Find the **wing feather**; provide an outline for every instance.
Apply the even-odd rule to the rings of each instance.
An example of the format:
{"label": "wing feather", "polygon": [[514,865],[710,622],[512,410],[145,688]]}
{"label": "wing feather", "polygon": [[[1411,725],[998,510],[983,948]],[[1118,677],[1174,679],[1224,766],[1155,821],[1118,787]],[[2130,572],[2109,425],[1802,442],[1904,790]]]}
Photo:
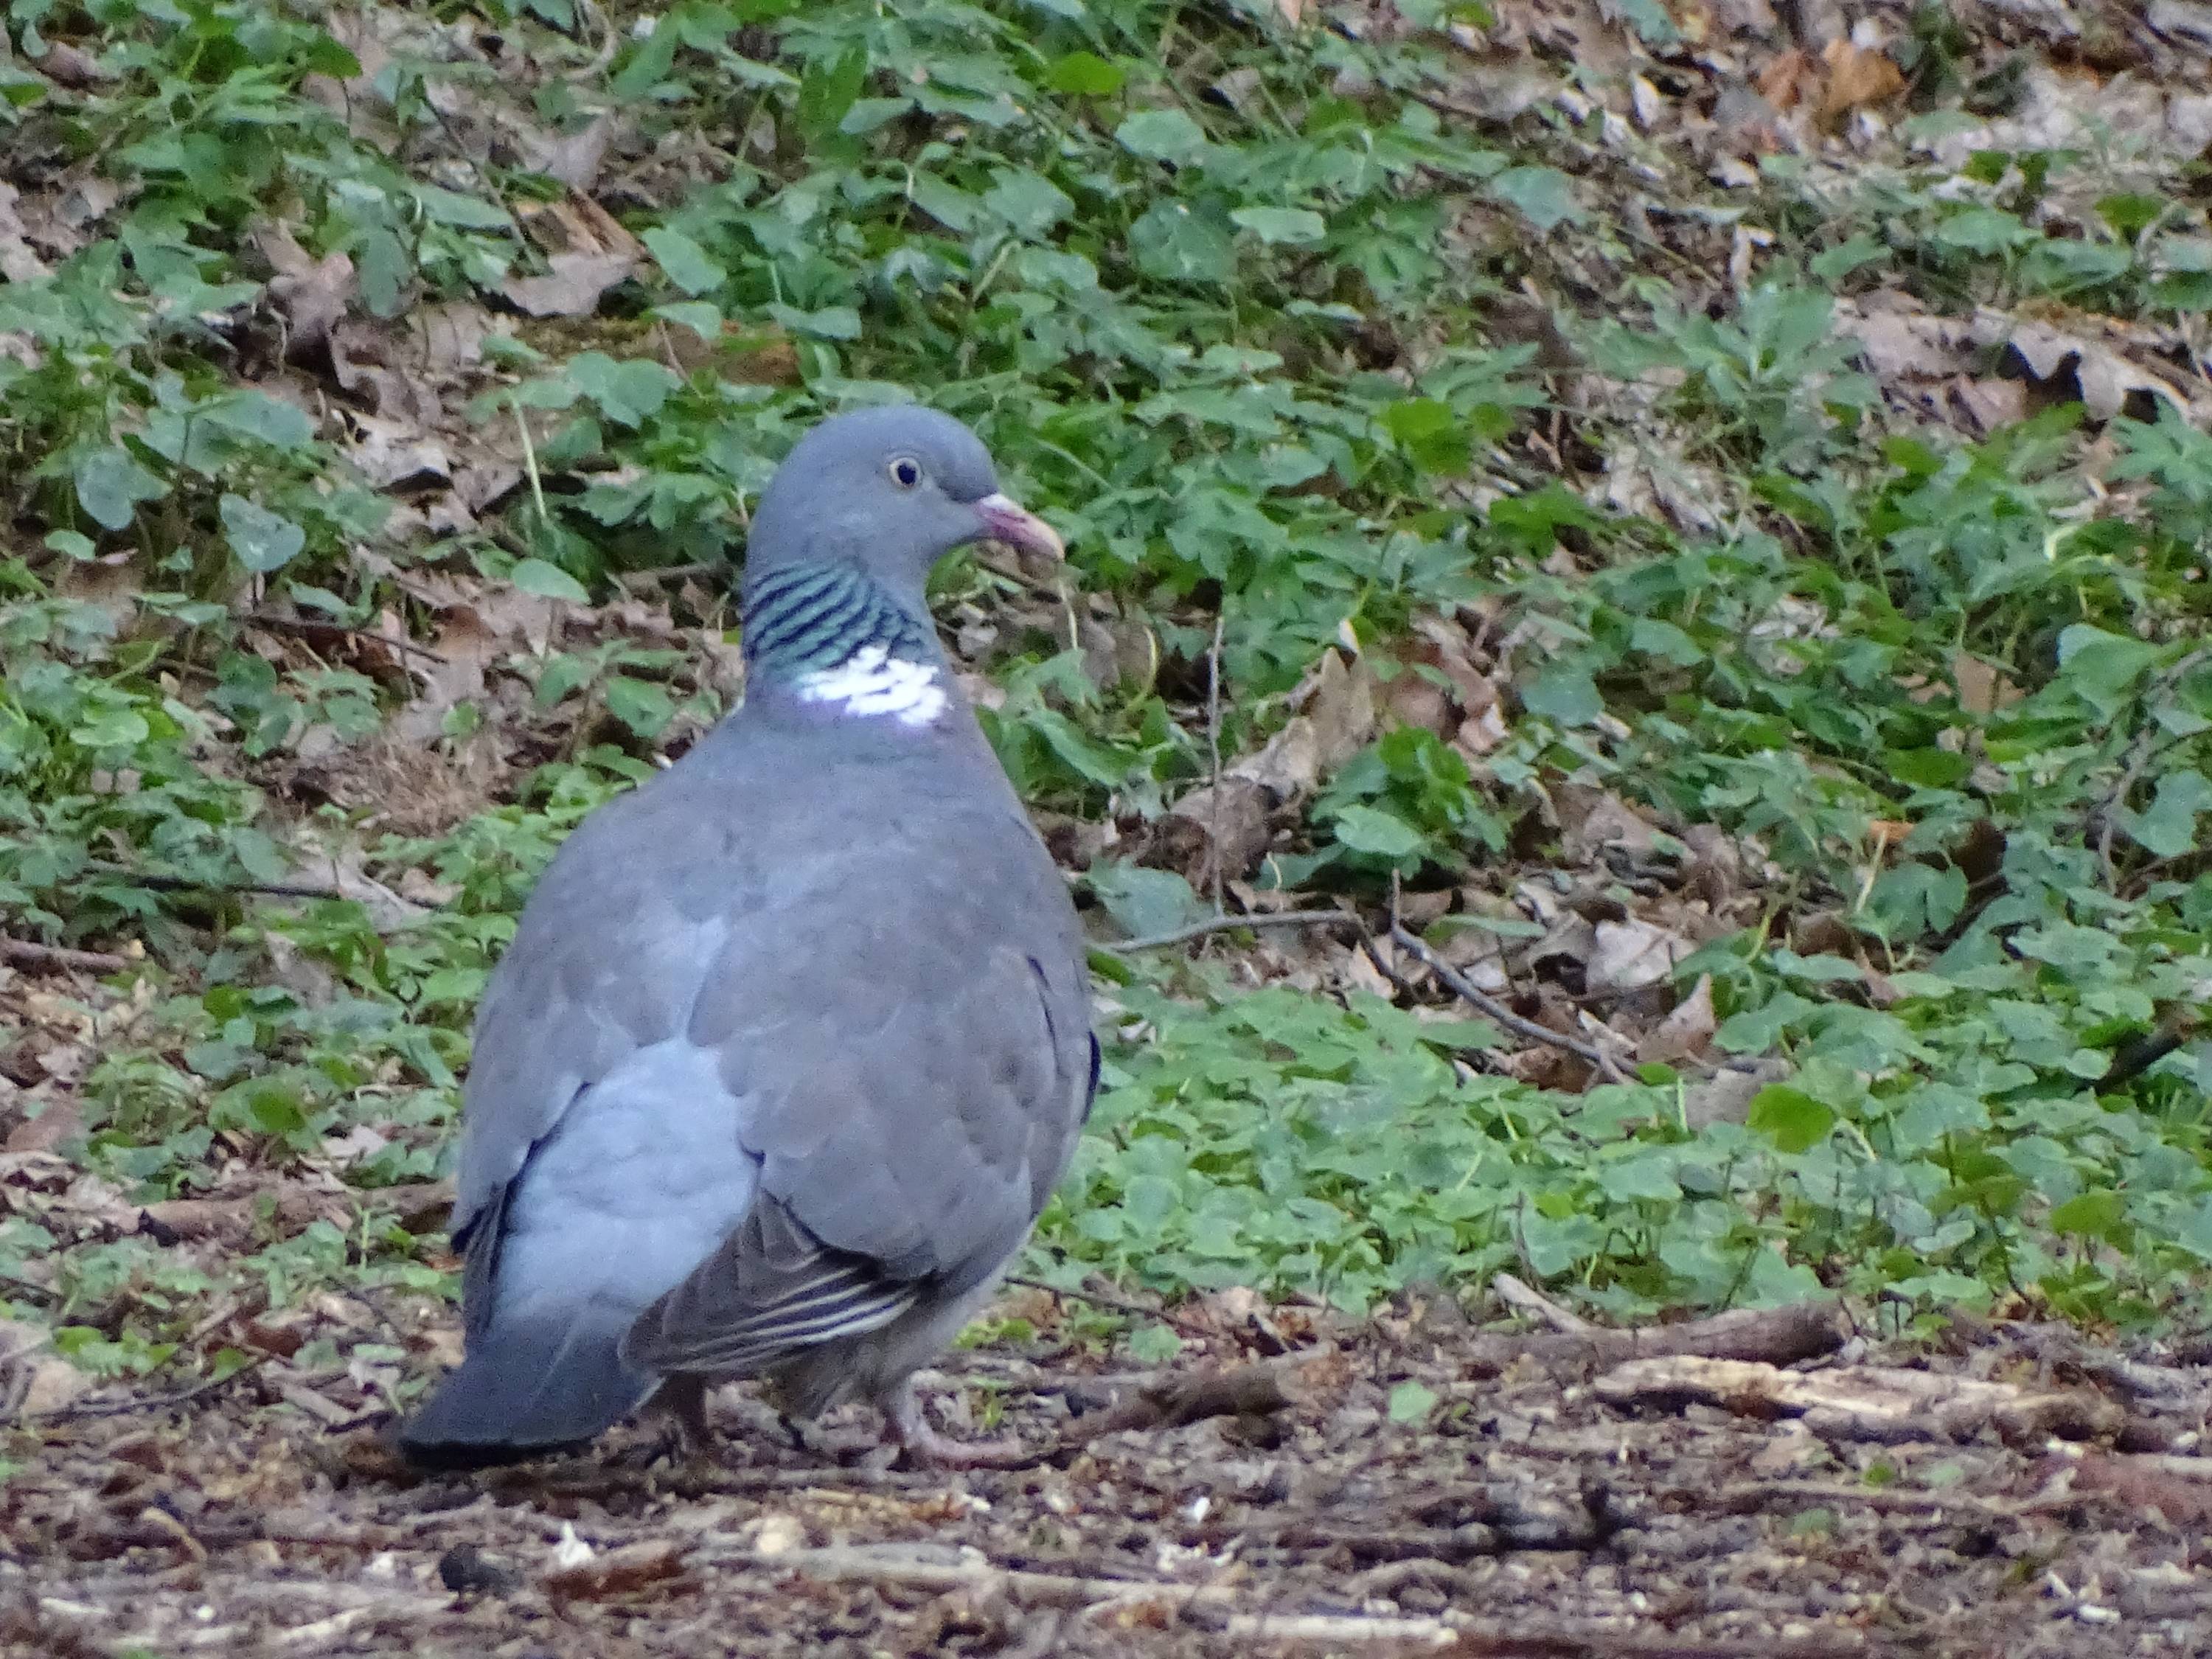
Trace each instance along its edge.
{"label": "wing feather", "polygon": [[714,1255],[644,1312],[623,1341],[623,1358],[650,1370],[731,1375],[752,1373],[806,1348],[881,1328],[912,1307],[924,1289],[920,1281],[893,1279],[871,1258],[825,1247],[775,1199],[764,1195]]}

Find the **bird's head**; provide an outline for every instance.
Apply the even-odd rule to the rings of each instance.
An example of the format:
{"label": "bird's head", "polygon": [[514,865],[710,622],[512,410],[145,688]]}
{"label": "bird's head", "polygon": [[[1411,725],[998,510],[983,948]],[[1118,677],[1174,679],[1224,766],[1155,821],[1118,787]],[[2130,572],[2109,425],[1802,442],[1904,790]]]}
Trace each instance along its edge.
{"label": "bird's head", "polygon": [[895,595],[918,599],[932,567],[950,550],[976,540],[991,539],[1056,558],[1065,554],[1061,540],[1050,526],[1000,491],[992,459],[977,436],[956,418],[914,404],[843,412],[820,423],[800,439],[778,470],[761,500],[750,532],[748,579],[757,579],[764,568],[812,560],[855,563]]}

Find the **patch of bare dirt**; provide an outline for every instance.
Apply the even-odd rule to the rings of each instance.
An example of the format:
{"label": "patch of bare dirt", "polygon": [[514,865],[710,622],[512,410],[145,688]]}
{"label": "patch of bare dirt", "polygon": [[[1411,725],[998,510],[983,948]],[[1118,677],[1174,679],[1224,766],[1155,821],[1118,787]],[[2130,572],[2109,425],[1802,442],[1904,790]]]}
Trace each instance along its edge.
{"label": "patch of bare dirt", "polygon": [[954,1428],[1016,1432],[1039,1449],[1033,1468],[954,1474],[890,1468],[859,1416],[810,1429],[804,1449],[750,1392],[726,1389],[715,1405],[726,1439],[712,1462],[655,1463],[652,1426],[622,1431],[591,1457],[468,1477],[414,1478],[389,1460],[361,1409],[374,1357],[315,1366],[307,1348],[177,1404],[80,1398],[11,1434],[0,1506],[0,1651],[43,1655],[175,1653],[589,1656],[724,1654],[1443,1654],[1778,1659],[1898,1654],[2080,1656],[2212,1652],[2212,1459],[2197,1455],[2212,1382],[2203,1354],[2118,1355],[2044,1327],[1973,1331],[1939,1354],[1869,1345],[1830,1309],[1808,1307],[1626,1334],[1584,1325],[1508,1280],[1499,1290],[1553,1328],[1528,1336],[1473,1329],[1452,1304],[1412,1299],[1356,1328],[1230,1291],[1177,1318],[1190,1344],[1167,1375],[1106,1376],[1061,1343],[957,1354],[940,1382]]}

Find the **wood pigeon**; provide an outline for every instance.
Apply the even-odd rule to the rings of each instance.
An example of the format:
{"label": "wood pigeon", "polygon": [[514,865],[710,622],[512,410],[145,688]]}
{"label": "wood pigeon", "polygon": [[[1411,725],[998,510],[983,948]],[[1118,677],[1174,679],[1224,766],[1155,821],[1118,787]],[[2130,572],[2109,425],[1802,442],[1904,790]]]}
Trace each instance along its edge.
{"label": "wood pigeon", "polygon": [[591,815],[549,866],[483,997],[465,1100],[453,1237],[463,1251],[465,1357],[397,1437],[418,1463],[471,1468],[582,1444],[656,1395],[696,1433],[708,1381],[763,1376],[802,1417],[853,1397],[876,1401],[909,1455],[948,1463],[988,1462],[997,1451],[945,1439],[928,1425],[909,1379],[984,1304],[1067,1165],[1097,1082],[1082,936],[1066,889],[955,684],[925,603],[925,580],[943,555],[981,538],[1059,556],[1060,538],[1001,491],[984,445],[951,416],[908,405],[840,414],[808,432],[773,477],[752,524],[743,592],[747,694],[741,707],[663,775]]}

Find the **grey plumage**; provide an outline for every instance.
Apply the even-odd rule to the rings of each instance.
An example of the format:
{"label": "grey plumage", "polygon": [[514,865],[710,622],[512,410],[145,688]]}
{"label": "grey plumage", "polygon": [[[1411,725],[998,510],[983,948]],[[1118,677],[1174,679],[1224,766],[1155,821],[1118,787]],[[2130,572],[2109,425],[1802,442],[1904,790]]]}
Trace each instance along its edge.
{"label": "grey plumage", "polygon": [[950,677],[921,597],[928,568],[950,547],[988,533],[1057,550],[1057,538],[1000,495],[981,445],[950,418],[909,408],[836,417],[802,440],[762,501],[747,557],[747,702],[668,772],[590,817],[548,867],[483,1001],[465,1104],[453,1228],[465,1251],[465,1359],[399,1435],[403,1449],[427,1463],[488,1463],[586,1440],[643,1402],[665,1379],[766,1375],[805,1413],[860,1395],[914,1424],[898,1391],[993,1287],[1066,1166],[1096,1080],[1080,933],[1061,880]]}

